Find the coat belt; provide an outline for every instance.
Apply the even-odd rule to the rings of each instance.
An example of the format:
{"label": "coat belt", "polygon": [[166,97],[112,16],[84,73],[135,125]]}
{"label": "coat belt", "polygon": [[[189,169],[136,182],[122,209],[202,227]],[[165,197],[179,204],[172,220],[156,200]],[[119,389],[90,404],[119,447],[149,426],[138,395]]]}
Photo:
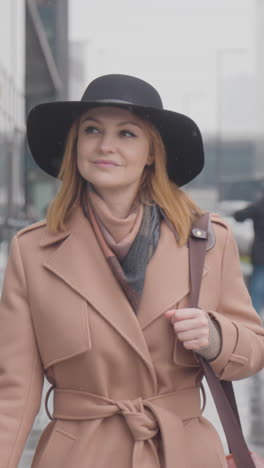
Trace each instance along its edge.
{"label": "coat belt", "polygon": [[142,467],[147,468],[160,467],[160,462],[152,439],[160,431],[162,443],[165,468],[175,468],[176,464],[182,468],[187,468],[186,455],[186,444],[183,420],[197,417],[201,415],[199,386],[144,399],[140,398],[132,400],[114,400],[90,393],[82,391],[54,388],[54,409],[52,418],[56,419],[81,421],[108,418],[118,414],[122,415],[130,431],[134,441],[132,468]]}

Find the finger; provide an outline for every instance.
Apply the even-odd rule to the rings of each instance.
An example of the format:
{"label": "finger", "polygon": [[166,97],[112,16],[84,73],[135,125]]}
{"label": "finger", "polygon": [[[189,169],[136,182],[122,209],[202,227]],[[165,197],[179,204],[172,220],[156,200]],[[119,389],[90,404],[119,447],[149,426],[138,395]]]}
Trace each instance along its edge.
{"label": "finger", "polygon": [[191,330],[183,332],[181,332],[177,334],[177,338],[182,342],[197,340],[205,341],[206,342],[204,346],[206,346],[208,341],[209,334],[207,330],[203,329],[194,329],[196,330]]}
{"label": "finger", "polygon": [[176,332],[186,331],[188,330],[200,328],[209,328],[209,323],[207,317],[202,316],[197,318],[186,320],[182,320],[180,321],[174,320],[174,317],[172,317],[171,321],[173,325]]}
{"label": "finger", "polygon": [[198,340],[191,340],[183,342],[183,347],[184,345],[185,349],[194,351],[198,351],[208,346],[208,340],[204,339],[200,339]]}
{"label": "finger", "polygon": [[166,311],[164,315],[169,319],[173,319],[172,318],[174,315],[176,311],[176,309],[172,309],[167,311]]}
{"label": "finger", "polygon": [[190,308],[186,308],[184,309],[180,309],[174,310],[174,312],[172,315],[173,322],[174,321],[179,321],[187,319],[191,319],[199,317],[205,317],[208,315],[207,314],[204,310],[200,309]]}
{"label": "finger", "polygon": [[189,311],[193,310],[191,309],[185,308],[187,309],[171,309],[166,311],[165,314],[166,317],[171,318],[175,316],[177,319],[181,320],[185,318],[194,315],[189,312]]}

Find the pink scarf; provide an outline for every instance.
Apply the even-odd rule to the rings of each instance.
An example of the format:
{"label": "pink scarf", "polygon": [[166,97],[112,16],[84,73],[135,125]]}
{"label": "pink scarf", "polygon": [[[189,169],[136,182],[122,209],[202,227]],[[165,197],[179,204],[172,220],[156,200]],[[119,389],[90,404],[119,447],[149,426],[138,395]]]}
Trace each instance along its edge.
{"label": "pink scarf", "polygon": [[104,238],[110,250],[112,250],[117,257],[119,261],[122,261],[128,253],[130,247],[134,241],[139,230],[143,216],[144,209],[142,204],[135,204],[126,218],[119,218],[113,215],[105,202],[96,192],[89,188],[88,195],[88,205],[93,212],[93,214]]}

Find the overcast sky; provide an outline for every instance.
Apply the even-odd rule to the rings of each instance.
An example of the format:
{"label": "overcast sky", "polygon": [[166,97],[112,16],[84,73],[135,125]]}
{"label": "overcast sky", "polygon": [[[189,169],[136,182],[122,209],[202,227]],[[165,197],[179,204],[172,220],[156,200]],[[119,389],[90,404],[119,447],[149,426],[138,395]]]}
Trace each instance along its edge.
{"label": "overcast sky", "polygon": [[[217,131],[244,133],[255,129],[256,24],[256,0],[93,0],[70,0],[69,23],[71,40],[86,41],[86,58],[87,82],[99,75],[110,73],[122,73],[134,75],[153,83],[161,95],[165,108],[185,113],[195,119],[203,132],[210,133]],[[220,67],[220,78],[217,71]]]}

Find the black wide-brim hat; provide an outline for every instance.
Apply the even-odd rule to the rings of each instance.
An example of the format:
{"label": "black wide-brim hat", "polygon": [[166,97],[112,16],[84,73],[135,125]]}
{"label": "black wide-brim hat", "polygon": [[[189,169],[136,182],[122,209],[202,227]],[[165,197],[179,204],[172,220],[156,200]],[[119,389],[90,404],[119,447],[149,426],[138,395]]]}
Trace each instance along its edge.
{"label": "black wide-brim hat", "polygon": [[179,186],[186,184],[196,177],[201,171],[204,165],[204,155],[202,138],[199,128],[193,120],[182,114],[164,109],[160,96],[153,86],[142,80],[132,76],[117,74],[112,74],[99,77],[91,82],[86,89],[80,101],[58,101],[39,104],[30,111],[27,120],[27,134],[29,146],[33,157],[39,167],[52,176],[57,177],[59,172],[64,152],[65,144],[68,132],[75,119],[88,109],[100,106],[115,106],[127,109],[150,121],[158,129],[165,146],[167,157],[167,169],[169,178]]}

